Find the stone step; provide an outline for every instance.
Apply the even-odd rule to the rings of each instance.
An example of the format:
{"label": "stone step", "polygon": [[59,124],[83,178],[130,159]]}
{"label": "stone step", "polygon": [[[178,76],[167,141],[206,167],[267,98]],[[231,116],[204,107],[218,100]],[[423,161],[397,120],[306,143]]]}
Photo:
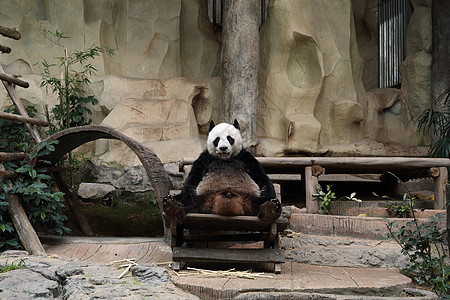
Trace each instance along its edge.
{"label": "stone step", "polygon": [[[298,213],[292,213],[289,219],[290,225],[290,229],[295,232],[299,232],[309,234],[331,236],[342,236],[366,239],[383,240],[388,237],[388,230],[386,224],[389,219],[393,221],[400,227],[413,220],[412,218],[391,218],[350,216],[328,215]],[[443,214],[443,217],[438,226],[443,229],[445,229],[445,211],[436,210],[435,212]],[[424,215],[424,218],[418,218],[419,225],[427,222],[430,215]]]}
{"label": "stone step", "polygon": [[403,268],[408,265],[408,259],[401,252],[400,246],[392,240],[381,241],[377,240],[361,239],[352,237],[330,236],[314,235],[295,232],[281,236],[280,245],[285,251],[286,259],[299,263],[305,263],[315,265],[338,267],[375,268]]}

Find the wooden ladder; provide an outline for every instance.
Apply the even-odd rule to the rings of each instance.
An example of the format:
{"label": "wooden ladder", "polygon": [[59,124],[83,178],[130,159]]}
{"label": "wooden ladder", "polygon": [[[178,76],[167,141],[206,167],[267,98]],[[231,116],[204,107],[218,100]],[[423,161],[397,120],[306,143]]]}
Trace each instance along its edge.
{"label": "wooden ladder", "polygon": [[[49,122],[34,118],[30,118],[14,87],[16,85],[25,88],[29,88],[29,83],[7,75],[0,63],[0,78],[14,105],[20,115],[4,112],[0,112],[0,119],[16,121],[24,123],[28,131],[36,144],[42,143],[42,140],[35,126],[41,126],[45,127],[49,126]],[[46,253],[19,200],[18,196],[6,194],[6,199],[8,203],[8,210],[17,233],[25,249],[32,254],[44,255]],[[69,207],[74,213],[83,232],[88,235],[92,235],[93,233],[87,221],[81,211],[76,201],[72,196],[59,171],[55,170],[52,174],[59,189],[64,193],[64,197]],[[12,178],[16,175],[14,172],[5,170],[2,163],[4,161],[15,161],[25,159],[28,155],[24,153],[10,153],[0,152],[0,182],[4,179]],[[22,37],[16,29],[0,26],[0,34],[6,37],[18,40]],[[0,45],[0,51],[3,53],[11,53],[11,48]]]}

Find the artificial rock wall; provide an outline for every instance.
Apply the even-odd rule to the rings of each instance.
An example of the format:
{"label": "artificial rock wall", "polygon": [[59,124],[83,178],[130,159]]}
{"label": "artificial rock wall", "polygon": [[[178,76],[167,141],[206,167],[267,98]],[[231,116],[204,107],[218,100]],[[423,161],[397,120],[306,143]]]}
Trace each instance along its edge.
{"label": "artificial rock wall", "polygon": [[[0,61],[8,73],[21,76],[32,85],[29,89],[16,89],[26,105],[34,105],[43,116],[44,106],[52,107],[56,102],[56,96],[50,91],[39,87],[41,69],[35,64],[42,61],[55,62],[54,58],[62,55],[62,48],[46,40],[39,30],[38,18],[44,27],[62,32],[71,38],[63,41],[69,52],[95,44],[117,49],[113,57],[102,56],[93,61],[99,73],[94,77],[88,91],[99,99],[99,106],[92,107],[94,123],[113,127],[150,147],[165,162],[178,160],[183,156],[196,156],[204,147],[204,138],[209,120],[224,121],[219,114],[222,97],[220,58],[220,33],[214,31],[207,18],[207,0],[75,0],[69,1],[47,0],[0,0],[0,25],[17,28],[22,34],[22,40],[16,41],[0,37],[0,43],[13,48],[13,53],[0,55]],[[333,1],[271,0],[268,6],[267,20],[260,32],[261,43],[259,81],[258,134],[260,141],[258,152],[265,155],[306,154],[391,155],[416,154],[424,150],[415,146],[426,144],[427,140],[420,136],[412,122],[423,109],[430,106],[431,26],[431,0],[413,0],[414,12],[407,33],[407,58],[401,67],[403,82],[401,89],[377,89],[377,0],[337,0]],[[99,141],[85,149],[98,163],[117,162],[126,165],[135,165],[137,161],[126,147],[115,141]],[[12,105],[4,92],[0,88],[0,110]]]}

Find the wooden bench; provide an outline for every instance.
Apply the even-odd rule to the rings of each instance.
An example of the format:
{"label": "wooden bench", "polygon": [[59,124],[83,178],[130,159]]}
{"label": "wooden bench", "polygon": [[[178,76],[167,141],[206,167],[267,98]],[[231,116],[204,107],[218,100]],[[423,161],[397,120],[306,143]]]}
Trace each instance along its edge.
{"label": "wooden bench", "polygon": [[280,218],[271,224],[266,224],[260,221],[258,217],[254,216],[224,216],[213,214],[188,213],[185,218],[182,224],[176,224],[166,221],[170,227],[171,238],[170,243],[172,250],[173,269],[177,271],[182,268],[183,263],[195,262],[218,263],[250,263],[265,264],[269,263],[273,265],[273,270],[276,274],[281,272],[281,264],[285,262],[285,257],[284,250],[279,248],[279,244],[278,233],[285,230],[288,223]]}
{"label": "wooden bench", "polygon": [[[225,216],[213,214],[187,213],[182,224],[171,223],[163,213],[165,225],[170,233],[169,241],[172,251],[173,269],[177,271],[181,269],[184,263],[220,263],[261,264],[274,266],[272,271],[277,274],[281,272],[281,264],[285,262],[285,255],[284,250],[279,248],[279,233],[285,230],[288,225],[287,220],[279,218],[270,224],[263,223],[257,216]],[[193,160],[191,164],[183,163],[180,168],[186,178],[192,166]],[[278,199],[281,201],[280,185],[274,184]],[[170,191],[175,194],[181,191]]]}

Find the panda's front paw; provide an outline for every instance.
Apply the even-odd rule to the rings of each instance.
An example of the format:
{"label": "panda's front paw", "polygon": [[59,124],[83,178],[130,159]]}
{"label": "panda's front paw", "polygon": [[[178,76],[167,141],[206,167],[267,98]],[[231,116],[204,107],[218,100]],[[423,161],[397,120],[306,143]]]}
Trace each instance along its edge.
{"label": "panda's front paw", "polygon": [[262,204],[260,212],[258,216],[261,220],[262,221],[266,223],[270,223],[272,222],[280,216],[281,208],[281,204],[277,198],[275,198],[268,201],[267,201],[263,204]]}
{"label": "panda's front paw", "polygon": [[165,196],[163,199],[163,205],[165,206],[168,201],[172,201],[174,200],[173,196],[169,194],[170,195]]}
{"label": "panda's front paw", "polygon": [[170,221],[178,224],[182,223],[184,217],[183,204],[178,201],[174,199],[172,195],[167,195],[163,200],[163,208],[164,212],[167,216]]}
{"label": "panda's front paw", "polygon": [[281,209],[281,205],[280,201],[276,198],[274,198],[269,201],[275,204],[276,211],[282,210]]}

